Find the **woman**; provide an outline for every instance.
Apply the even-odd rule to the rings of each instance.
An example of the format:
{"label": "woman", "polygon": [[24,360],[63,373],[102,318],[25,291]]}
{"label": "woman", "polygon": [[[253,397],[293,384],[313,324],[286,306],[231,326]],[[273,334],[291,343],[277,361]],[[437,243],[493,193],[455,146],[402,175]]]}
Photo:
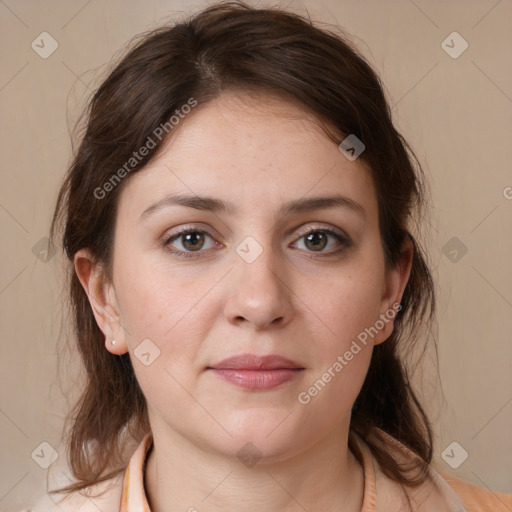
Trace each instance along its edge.
{"label": "woman", "polygon": [[93,97],[83,138],[59,195],[51,236],[62,230],[62,243],[70,263],[70,295],[79,350],[88,376],[82,396],[70,418],[69,461],[75,481],[52,492],[58,510],[181,511],[456,511],[511,510],[512,496],[489,492],[431,468],[433,444],[430,422],[411,387],[402,357],[419,339],[420,325],[430,325],[435,311],[434,286],[423,251],[411,233],[410,221],[424,203],[421,170],[403,137],[395,130],[378,77],[356,50],[341,37],[318,28],[301,17],[274,9],[258,9],[239,3],[213,5],[187,21],[149,33],[117,65]]}

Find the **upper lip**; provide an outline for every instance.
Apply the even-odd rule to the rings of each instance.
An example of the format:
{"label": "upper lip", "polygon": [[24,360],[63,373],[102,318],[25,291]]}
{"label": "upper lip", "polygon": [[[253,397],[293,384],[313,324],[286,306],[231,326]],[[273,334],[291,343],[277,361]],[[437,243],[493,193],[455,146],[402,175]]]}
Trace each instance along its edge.
{"label": "upper lip", "polygon": [[253,370],[297,369],[303,369],[302,366],[289,359],[279,355],[265,355],[261,356],[254,354],[246,353],[227,358],[207,368],[220,369]]}

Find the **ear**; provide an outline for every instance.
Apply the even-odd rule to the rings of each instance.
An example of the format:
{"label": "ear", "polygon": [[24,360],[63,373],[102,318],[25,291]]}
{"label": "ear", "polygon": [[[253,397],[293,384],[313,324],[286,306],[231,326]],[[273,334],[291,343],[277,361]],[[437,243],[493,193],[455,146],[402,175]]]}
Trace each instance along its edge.
{"label": "ear", "polygon": [[398,307],[402,297],[410,275],[414,253],[414,247],[411,239],[407,236],[402,246],[400,259],[396,266],[386,270],[385,282],[383,287],[380,311],[380,316],[385,326],[380,330],[374,339],[374,346],[383,342],[392,334],[394,326],[394,319],[399,310]]}
{"label": "ear", "polygon": [[[125,333],[121,320],[120,309],[118,305],[114,287],[112,283],[108,282],[100,265],[95,264],[93,259],[88,250],[84,249],[77,252],[74,257],[74,265],[77,276],[88,297],[94,316],[99,327],[105,336],[105,345],[108,351],[116,355],[120,355],[128,352]],[[115,345],[111,344],[111,340],[115,340]]]}

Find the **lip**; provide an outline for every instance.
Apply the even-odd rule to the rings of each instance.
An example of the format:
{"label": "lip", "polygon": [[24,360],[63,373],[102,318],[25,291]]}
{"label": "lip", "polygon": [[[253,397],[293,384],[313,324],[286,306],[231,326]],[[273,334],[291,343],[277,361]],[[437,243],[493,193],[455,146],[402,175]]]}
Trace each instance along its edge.
{"label": "lip", "polygon": [[207,368],[219,370],[223,369],[230,370],[267,370],[290,369],[304,369],[302,366],[289,359],[279,355],[274,355],[274,354],[259,356],[255,354],[244,353],[223,360]]}
{"label": "lip", "polygon": [[236,356],[228,358],[208,368],[206,368],[224,380],[236,386],[247,390],[256,391],[271,390],[297,377],[305,369],[297,363],[289,359],[279,355],[272,355],[260,356],[252,354],[241,354]]}

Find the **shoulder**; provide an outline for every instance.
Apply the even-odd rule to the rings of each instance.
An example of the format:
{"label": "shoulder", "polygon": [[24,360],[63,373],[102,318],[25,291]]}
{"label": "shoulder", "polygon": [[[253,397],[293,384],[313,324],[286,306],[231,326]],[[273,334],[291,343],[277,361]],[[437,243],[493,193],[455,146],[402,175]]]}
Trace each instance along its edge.
{"label": "shoulder", "polygon": [[[428,470],[430,476],[418,487],[403,486],[414,506],[412,510],[428,510],[462,512],[512,512],[512,495],[486,489],[452,476],[443,470],[438,469],[433,465],[429,465]],[[384,439],[385,449],[394,453],[393,457],[400,463],[409,466],[409,462],[420,459],[417,455],[399,441],[380,429],[375,429],[380,435],[380,439]],[[380,490],[377,496],[377,502],[382,503],[381,510],[394,510],[386,501],[387,496],[399,495],[394,481],[386,476],[377,461],[375,461],[375,477],[380,480]],[[377,437],[373,438],[378,445],[382,442]]]}
{"label": "shoulder", "polygon": [[65,494],[45,494],[37,498],[30,507],[24,509],[17,512],[98,512],[99,510],[110,511],[119,510],[122,487],[122,474],[116,477],[96,485],[84,491]]}
{"label": "shoulder", "polygon": [[497,512],[508,512],[512,511],[512,495],[503,493],[496,492],[477,486],[443,472],[439,473],[447,483],[455,492],[458,495],[467,511],[468,512],[486,512],[490,511]]}
{"label": "shoulder", "polygon": [[[121,498],[124,504],[130,489],[143,489],[143,482],[142,478],[144,455],[152,445],[152,433],[147,433],[141,441],[135,444],[135,451],[131,455],[127,466],[113,477],[82,490],[70,493],[45,494],[32,501],[32,505],[17,512],[92,512],[105,511],[114,512],[126,507],[121,505]],[[57,469],[51,475],[49,489],[59,489],[65,487],[71,482],[69,467]],[[139,497],[134,490],[135,500]],[[140,482],[136,482],[134,476],[139,478]],[[130,479],[130,467],[133,472]]]}

